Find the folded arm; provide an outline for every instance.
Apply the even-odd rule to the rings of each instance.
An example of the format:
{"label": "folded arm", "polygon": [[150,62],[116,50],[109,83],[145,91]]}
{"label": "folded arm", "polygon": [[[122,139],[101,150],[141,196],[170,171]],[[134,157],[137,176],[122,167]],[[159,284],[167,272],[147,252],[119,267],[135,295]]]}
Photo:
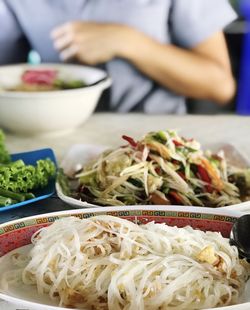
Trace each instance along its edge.
{"label": "folded arm", "polygon": [[233,96],[235,92],[235,83],[231,71],[230,63],[224,36],[222,32],[218,32],[199,45],[189,50],[183,49],[173,45],[167,45],[161,44],[144,35],[138,34],[131,35],[132,42],[128,45],[122,56],[131,62],[141,71],[164,86],[176,92],[186,96],[201,99],[209,99],[222,104],[228,102]]}
{"label": "folded arm", "polygon": [[208,39],[191,49],[185,49],[169,44],[163,44],[138,31],[133,28],[121,25],[113,24],[104,24],[75,22],[63,25],[53,31],[52,35],[55,47],[60,51],[62,59],[66,60],[71,58],[75,58],[84,63],[91,65],[109,61],[114,58],[121,58],[125,59],[131,63],[139,70],[165,87],[173,91],[185,96],[202,99],[209,99],[221,104],[228,102],[233,97],[235,90],[235,83],[231,72],[229,58],[224,37],[222,32],[218,32],[208,38]]}

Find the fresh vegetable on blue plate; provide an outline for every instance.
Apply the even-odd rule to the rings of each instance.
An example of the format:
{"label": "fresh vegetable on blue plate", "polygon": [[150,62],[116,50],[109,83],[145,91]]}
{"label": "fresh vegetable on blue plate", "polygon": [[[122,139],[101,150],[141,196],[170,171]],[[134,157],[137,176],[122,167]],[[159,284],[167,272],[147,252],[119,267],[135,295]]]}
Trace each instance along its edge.
{"label": "fresh vegetable on blue plate", "polygon": [[0,129],[0,207],[2,207],[22,202],[26,200],[34,199],[35,197],[34,191],[41,189],[46,187],[51,179],[55,178],[56,172],[56,166],[54,162],[49,158],[41,159],[36,160],[34,164],[29,164],[25,163],[22,159],[13,160],[13,159],[8,152],[5,146],[5,138],[3,133]]}
{"label": "fresh vegetable on blue plate", "polygon": [[4,164],[5,163],[9,163],[11,160],[11,158],[5,146],[5,138],[4,134],[0,129],[0,163]]}

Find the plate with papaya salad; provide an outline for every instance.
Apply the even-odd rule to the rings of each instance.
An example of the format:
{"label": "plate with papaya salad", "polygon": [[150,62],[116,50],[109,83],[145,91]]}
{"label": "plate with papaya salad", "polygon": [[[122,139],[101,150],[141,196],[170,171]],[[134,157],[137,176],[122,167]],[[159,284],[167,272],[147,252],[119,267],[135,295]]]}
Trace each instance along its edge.
{"label": "plate with papaya salad", "polygon": [[155,132],[148,132],[140,141],[126,135],[122,136],[123,141],[119,147],[111,149],[102,146],[74,145],[62,162],[56,185],[58,196],[67,203],[77,207],[143,205],[174,205],[195,206],[216,208],[223,207],[240,210],[246,208],[250,208],[250,169],[247,161],[233,146],[228,144],[212,146],[208,149],[202,148],[200,143],[192,138],[186,138],[180,135],[174,130],[163,130]]}

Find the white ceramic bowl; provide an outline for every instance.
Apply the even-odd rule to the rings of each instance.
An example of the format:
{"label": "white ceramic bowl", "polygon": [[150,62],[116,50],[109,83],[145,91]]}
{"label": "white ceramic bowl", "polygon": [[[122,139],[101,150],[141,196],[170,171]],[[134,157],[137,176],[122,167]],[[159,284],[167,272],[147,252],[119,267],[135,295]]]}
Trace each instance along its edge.
{"label": "white ceramic bowl", "polygon": [[[111,85],[111,80],[105,71],[80,65],[60,64],[52,64],[30,65],[18,64],[20,65],[0,66],[0,127],[16,133],[32,135],[54,133],[62,133],[67,132],[77,127],[87,120],[94,110],[103,91]],[[59,77],[69,79],[83,79],[89,86],[79,89],[39,92],[17,92],[5,91],[5,89],[13,87],[20,82],[20,78],[24,70],[31,69],[56,69],[59,73]]]}

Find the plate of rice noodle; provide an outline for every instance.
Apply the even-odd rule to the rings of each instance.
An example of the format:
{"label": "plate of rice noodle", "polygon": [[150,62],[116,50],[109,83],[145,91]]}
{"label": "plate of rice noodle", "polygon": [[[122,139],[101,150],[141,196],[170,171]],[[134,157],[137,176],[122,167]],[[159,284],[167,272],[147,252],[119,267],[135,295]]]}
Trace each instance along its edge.
{"label": "plate of rice noodle", "polygon": [[192,138],[185,138],[181,136],[174,130],[161,131],[148,133],[138,141],[128,136],[123,136],[123,145],[110,149],[104,146],[86,145],[74,145],[69,151],[61,163],[62,168],[57,180],[56,188],[59,197],[66,202],[76,207],[111,206],[138,205],[178,205],[236,209],[244,211],[250,210],[250,164],[246,159],[233,145],[222,143],[211,145],[204,150],[199,142]]}
{"label": "plate of rice noodle", "polygon": [[233,224],[241,213],[229,210],[194,207],[186,206],[184,213],[183,207],[169,206],[123,206],[117,207],[97,208],[65,211],[47,214],[21,219],[0,225],[0,288],[0,298],[21,308],[38,309],[58,309],[125,310],[212,309],[219,307],[224,310],[250,309],[249,263],[240,257],[236,247],[230,245],[228,237]]}

